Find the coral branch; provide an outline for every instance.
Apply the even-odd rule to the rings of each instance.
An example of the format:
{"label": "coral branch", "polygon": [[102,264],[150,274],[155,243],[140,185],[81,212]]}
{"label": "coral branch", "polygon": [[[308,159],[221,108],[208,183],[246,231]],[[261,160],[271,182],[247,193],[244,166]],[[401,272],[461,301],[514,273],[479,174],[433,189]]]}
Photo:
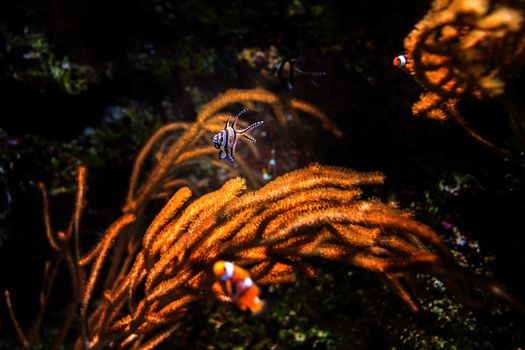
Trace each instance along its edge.
{"label": "coral branch", "polygon": [[[462,99],[482,100],[503,97],[501,101],[511,110],[515,110],[513,100],[505,97],[513,94],[508,83],[512,73],[522,66],[525,58],[525,27],[524,20],[525,4],[520,1],[511,2],[492,0],[452,0],[448,1],[434,0],[431,9],[404,40],[406,64],[402,68],[413,76],[427,91],[421,94],[420,100],[412,106],[413,115],[420,115],[439,120],[445,120],[451,115],[458,124],[462,128],[477,141],[491,149],[507,155],[509,151],[496,146],[470,127],[463,117],[459,116],[456,106],[457,102]],[[520,111],[518,119],[515,114],[507,114],[516,145],[521,148],[525,148],[525,131],[521,124],[525,124],[525,113]]]}
{"label": "coral branch", "polygon": [[[410,288],[415,286],[416,274],[423,273],[438,277],[457,297],[468,305],[475,304],[471,299],[472,286],[512,301],[502,289],[459,269],[440,237],[429,227],[413,219],[411,213],[374,199],[365,198],[362,187],[382,185],[385,176],[378,172],[358,172],[343,168],[314,164],[276,178],[257,190],[247,191],[246,179],[258,182],[240,156],[238,169],[210,157],[209,132],[228,117],[220,110],[234,103],[251,106],[255,103],[269,103],[282,126],[286,125],[285,108],[306,112],[321,122],[323,126],[337,136],[342,134],[320,110],[303,101],[292,100],[284,106],[278,97],[264,90],[230,90],[203,107],[195,123],[175,123],[162,128],[154,134],[139,153],[136,159],[122,216],[111,224],[98,243],[82,256],[79,228],[85,202],[86,168],[78,168],[75,206],[67,230],[52,232],[46,187],[40,183],[43,200],[45,229],[50,245],[60,254],[48,270],[41,297],[44,311],[60,261],[64,260],[69,271],[73,293],[64,324],[57,339],[57,347],[65,339],[77,314],[80,324],[75,349],[130,348],[154,348],[173,333],[184,319],[192,303],[205,299],[232,303],[232,298],[216,281],[211,269],[215,261],[225,259],[244,266],[254,281],[261,285],[292,282],[301,274],[312,277],[316,274],[312,258],[346,263],[378,274],[413,312],[420,310]],[[220,189],[193,198],[189,187],[177,187],[189,183],[200,193],[210,179],[198,181],[180,174],[204,164],[221,167]],[[39,314],[34,332],[26,336],[16,320],[9,294],[6,290],[6,298],[13,322],[25,346],[30,347],[43,317]],[[153,200],[166,202],[152,221],[148,215]],[[446,74],[440,81],[446,85],[455,79]],[[482,26],[493,28],[492,18],[488,18]],[[229,176],[244,174],[226,181],[225,173]],[[440,60],[435,58],[430,65],[440,65]],[[455,36],[446,30],[443,35]]]}
{"label": "coral branch", "polygon": [[[253,89],[251,90],[230,90],[206,104],[197,116],[195,123],[175,123],[164,126],[153,135],[138,155],[134,165],[129,187],[127,201],[124,207],[124,211],[139,214],[151,199],[156,197],[156,193],[162,188],[167,181],[174,181],[173,172],[186,161],[210,154],[214,148],[198,146],[200,141],[204,136],[209,140],[209,133],[223,127],[227,115],[220,111],[233,104],[249,105],[255,103],[260,103],[270,105],[281,126],[285,127],[288,123],[284,115],[284,104],[278,96],[262,89]],[[324,113],[312,105],[304,101],[293,99],[289,105],[294,114],[296,110],[305,112],[321,122],[323,127],[338,137],[343,134]],[[238,161],[242,171],[235,174],[247,177],[252,185],[259,185],[258,181],[241,156]],[[145,169],[148,157],[156,161],[150,171]],[[258,155],[256,147],[248,143],[252,153],[257,159]],[[179,130],[182,131],[176,141],[172,141],[172,135]],[[210,158],[207,163],[215,164]],[[158,152],[153,152],[158,144]],[[139,181],[144,177],[143,184]],[[147,172],[148,176],[144,176]]]}
{"label": "coral branch", "polygon": [[[306,259],[314,257],[349,263],[380,274],[412,311],[419,310],[416,302],[398,278],[414,281],[416,272],[432,274],[441,279],[461,298],[466,295],[456,277],[460,273],[441,239],[427,226],[412,219],[409,213],[378,201],[361,199],[361,191],[357,186],[379,184],[384,180],[380,173],[360,173],[342,168],[327,167],[314,164],[304,169],[295,171],[278,178],[256,191],[240,194],[246,188],[242,179],[229,180],[223,187],[188,204],[190,193],[186,188],[178,191],[150,224],[137,257],[123,283],[107,295],[102,312],[93,312],[93,316],[106,321],[94,322],[99,338],[90,338],[98,345],[104,339],[116,340],[115,334],[122,334],[123,329],[136,336],[121,339],[126,344],[142,344],[145,335],[157,334],[161,340],[166,327],[182,317],[188,304],[205,297],[223,301],[232,301],[215,283],[209,270],[214,261],[224,258],[251,266],[250,273],[259,284],[291,282],[301,270],[311,277],[316,274]],[[129,309],[122,307],[127,288]],[[107,240],[101,252],[107,252]],[[108,317],[107,309],[116,310]],[[91,271],[97,271],[100,267],[96,266]]]}
{"label": "coral branch", "polygon": [[5,290],[4,294],[6,299],[6,302],[11,319],[18,335],[22,341],[24,347],[29,349],[31,345],[31,343],[28,338],[23,331],[15,315],[14,309],[12,303],[9,291]]}

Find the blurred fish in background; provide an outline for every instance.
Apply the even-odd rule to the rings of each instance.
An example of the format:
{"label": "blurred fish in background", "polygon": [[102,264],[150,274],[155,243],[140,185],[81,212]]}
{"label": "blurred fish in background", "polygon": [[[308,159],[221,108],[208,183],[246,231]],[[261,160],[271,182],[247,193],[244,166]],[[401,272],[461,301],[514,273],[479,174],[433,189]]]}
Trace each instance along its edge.
{"label": "blurred fish in background", "polygon": [[314,58],[306,55],[288,56],[282,55],[275,46],[271,46],[265,51],[252,48],[245,49],[238,55],[238,59],[248,62],[250,66],[259,71],[266,81],[274,85],[279,85],[287,91],[293,91],[297,83],[305,79],[314,87],[319,87],[321,78],[327,74],[323,71],[312,70],[316,63]]}

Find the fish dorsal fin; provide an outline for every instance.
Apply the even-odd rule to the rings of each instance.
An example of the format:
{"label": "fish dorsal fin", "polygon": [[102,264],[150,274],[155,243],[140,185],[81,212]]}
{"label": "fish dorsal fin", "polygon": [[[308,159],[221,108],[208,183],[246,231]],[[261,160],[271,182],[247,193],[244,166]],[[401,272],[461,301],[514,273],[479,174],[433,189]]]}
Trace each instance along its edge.
{"label": "fish dorsal fin", "polygon": [[253,110],[253,108],[247,108],[242,110],[235,116],[234,121],[232,125],[233,128],[235,128],[235,126],[240,116],[245,113],[249,111]]}

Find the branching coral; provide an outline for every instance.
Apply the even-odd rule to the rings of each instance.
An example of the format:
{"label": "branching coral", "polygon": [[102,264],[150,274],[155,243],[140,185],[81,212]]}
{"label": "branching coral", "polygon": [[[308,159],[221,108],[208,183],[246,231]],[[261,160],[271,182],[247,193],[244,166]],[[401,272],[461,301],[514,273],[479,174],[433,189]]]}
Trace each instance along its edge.
{"label": "branching coral", "polygon": [[193,301],[213,298],[222,302],[231,301],[211,274],[212,263],[219,259],[228,259],[247,268],[259,284],[290,282],[295,279],[297,272],[316,276],[309,258],[321,258],[349,263],[379,274],[414,312],[419,308],[410,291],[402,282],[413,283],[416,271],[438,276],[465,303],[471,302],[465,293],[464,281],[473,282],[483,289],[494,288],[494,284],[480,282],[455,268],[447,249],[439,237],[427,226],[412,219],[409,213],[379,201],[362,199],[360,186],[382,184],[383,176],[379,173],[361,173],[341,168],[312,165],[305,169],[294,171],[278,178],[256,191],[240,194],[246,189],[245,181],[240,178],[231,179],[220,189],[205,195],[188,204],[192,192],[185,186],[176,192],[147,228],[140,246],[128,247],[128,254],[117,277],[103,286],[102,296],[95,305],[91,303],[101,278],[104,263],[112,255],[112,245],[137,218],[131,214],[125,214],[107,230],[97,247],[80,258],[75,269],[82,277],[87,266],[91,266],[84,285],[78,285],[82,292],[80,311],[81,333],[75,348],[99,349],[109,346],[151,349],[176,330]]}
{"label": "branching coral", "polygon": [[[44,185],[40,185],[44,200],[44,222],[48,240],[53,249],[57,251],[58,257],[46,269],[45,282],[41,295],[41,310],[30,332],[26,334],[18,324],[9,291],[5,292],[8,308],[19,335],[26,347],[31,347],[37,335],[60,263],[64,259],[70,273],[73,290],[72,300],[66,313],[67,319],[57,340],[56,346],[63,342],[80,305],[80,328],[81,338],[85,341],[89,338],[91,323],[96,314],[89,315],[89,305],[99,287],[109,289],[123,281],[139,249],[146,218],[145,211],[152,200],[169,198],[177,187],[186,186],[199,187],[187,178],[178,176],[186,167],[195,168],[195,163],[200,161],[205,164],[209,164],[228,169],[230,177],[241,174],[251,180],[252,186],[259,185],[241,156],[237,157],[240,171],[215,159],[217,150],[210,144],[212,133],[222,129],[228,117],[221,110],[235,103],[251,106],[257,103],[270,104],[281,127],[288,124],[287,109],[306,112],[321,122],[323,126],[337,136],[341,136],[341,132],[322,111],[304,101],[293,99],[284,105],[277,96],[262,89],[251,90],[231,90],[207,104],[198,115],[195,123],[178,122],[166,125],[154,134],[139,153],[135,162],[130,182],[127,200],[123,208],[123,215],[108,228],[99,242],[82,256],[78,234],[80,218],[84,205],[86,168],[79,168],[77,199],[68,229],[56,233],[52,230],[46,189]],[[109,259],[110,265],[105,275],[101,274],[101,267]],[[249,144],[251,153],[257,156],[257,149]],[[85,272],[88,266],[92,266],[90,273]],[[114,249],[110,255],[110,248]]]}
{"label": "branching coral", "polygon": [[58,270],[62,261],[65,261],[67,267],[70,275],[72,287],[72,299],[68,306],[66,314],[66,319],[58,336],[55,343],[55,347],[58,347],[64,340],[74,320],[75,313],[83,293],[84,279],[85,275],[82,270],[80,262],[80,246],[79,229],[81,217],[85,202],[86,186],[86,168],[79,167],[77,177],[77,193],[74,208],[67,229],[63,231],[54,232],[52,226],[49,207],[47,190],[44,184],[38,184],[42,194],[44,212],[43,212],[45,232],[49,243],[53,250],[57,252],[55,260],[46,264],[44,280],[44,284],[40,293],[40,310],[37,316],[30,331],[26,334],[19,325],[17,320],[15,314],[9,291],[5,290],[5,295],[10,315],[18,334],[26,348],[31,348],[37,336],[38,331],[44,316]]}
{"label": "branching coral", "polygon": [[[420,100],[414,104],[412,108],[414,115],[423,115],[434,119],[443,120],[451,117],[472,136],[489,147],[496,148],[493,144],[471,128],[459,113],[456,106],[459,99],[483,99],[510,96],[510,87],[505,85],[510,75],[523,64],[525,56],[525,26],[523,17],[524,1],[454,0],[435,0],[430,11],[415,27],[405,40],[404,44],[406,52],[407,62],[406,69],[428,92],[422,94]],[[504,103],[514,105],[507,111],[519,146],[524,144],[523,119],[519,123],[514,99],[505,98]]]}
{"label": "branching coral", "polygon": [[[144,345],[156,340],[149,335],[164,334],[174,328],[186,313],[188,303],[200,299],[213,297],[220,301],[230,301],[214,279],[210,269],[215,260],[225,258],[248,268],[254,279],[263,284],[293,281],[298,270],[313,276],[315,273],[307,258],[315,257],[347,262],[380,274],[415,312],[418,308],[410,293],[399,280],[400,276],[408,278],[417,270],[431,273],[458,287],[457,275],[447,273],[454,270],[447,249],[439,238],[430,228],[411,219],[409,213],[375,200],[363,200],[358,186],[378,184],[384,179],[380,173],[359,173],[344,169],[314,165],[305,169],[292,172],[276,179],[259,190],[240,195],[245,188],[244,180],[237,178],[230,180],[220,189],[185,205],[191,195],[188,187],[177,191],[147,229],[141,247],[129,271],[122,280],[104,291],[104,298],[92,312],[88,322],[87,342],[94,349],[134,333],[133,343]],[[98,269],[110,245],[104,245],[92,270],[91,277]]]}
{"label": "branching coral", "polygon": [[[5,293],[12,319],[25,346],[29,348],[35,340],[59,263],[64,259],[70,274],[73,294],[62,330],[56,341],[57,349],[66,337],[74,320],[78,319],[75,349],[128,348],[152,349],[176,331],[193,302],[205,299],[226,302],[231,301],[214,278],[211,268],[217,259],[227,259],[246,268],[257,283],[262,285],[294,281],[299,271],[311,277],[315,276],[312,258],[340,261],[377,273],[414,312],[420,310],[412,293],[416,273],[428,273],[442,280],[455,295],[468,305],[474,303],[468,294],[474,286],[512,301],[495,283],[481,281],[456,267],[450,254],[438,235],[427,226],[414,220],[410,213],[376,200],[363,199],[361,186],[382,184],[384,178],[379,172],[361,173],[342,168],[315,165],[288,173],[268,183],[260,189],[245,193],[247,181],[239,177],[228,180],[220,189],[191,200],[192,192],[176,175],[179,165],[209,153],[209,147],[198,143],[209,131],[220,127],[226,116],[217,112],[231,103],[268,103],[278,112],[278,98],[264,90],[232,91],[205,105],[194,124],[176,123],[161,128],[147,143],[137,157],[123,214],[109,226],[98,243],[86,253],[82,252],[79,236],[80,218],[84,207],[86,170],[79,168],[77,197],[70,223],[65,231],[56,233],[52,229],[45,186],[41,184],[44,202],[44,224],[49,243],[59,254],[56,261],[48,271],[42,295],[42,309],[31,332],[27,335],[18,324],[9,292]],[[336,134],[337,130],[321,112],[305,102],[295,101],[294,108],[311,113]],[[152,221],[145,214],[148,203],[160,196],[170,198]],[[182,134],[171,134],[182,129]]]}
{"label": "branching coral", "polygon": [[[100,307],[121,312],[108,315],[103,312],[93,312],[106,317],[95,324],[108,325],[107,329],[94,329],[102,339],[121,332],[137,334],[141,342],[148,338],[148,333],[171,329],[184,315],[187,303],[210,296],[222,301],[230,301],[208,271],[215,260],[224,258],[248,268],[255,280],[262,284],[293,281],[298,270],[314,277],[315,273],[307,258],[315,257],[346,262],[380,274],[383,278],[414,312],[418,310],[417,304],[401,280],[411,283],[415,278],[415,272],[425,272],[440,277],[465,303],[471,303],[462,285],[466,281],[476,281],[456,269],[444,244],[430,228],[413,220],[409,213],[378,201],[363,200],[358,186],[378,184],[384,179],[380,173],[359,173],[344,169],[314,165],[304,169],[289,173],[269,183],[257,191],[238,196],[245,187],[244,181],[238,178],[229,181],[220,190],[203,196],[182,209],[190,194],[189,190],[183,188],[175,194],[146,231],[142,244],[142,248],[124,282],[104,294],[109,303]],[[116,328],[108,328],[118,319]],[[129,309],[121,309],[127,302]]]}

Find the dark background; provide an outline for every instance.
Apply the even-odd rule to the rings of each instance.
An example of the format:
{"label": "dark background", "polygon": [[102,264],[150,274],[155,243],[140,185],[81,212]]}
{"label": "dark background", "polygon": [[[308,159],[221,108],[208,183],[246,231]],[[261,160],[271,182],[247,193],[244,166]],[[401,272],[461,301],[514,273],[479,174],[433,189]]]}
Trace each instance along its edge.
{"label": "dark background", "polygon": [[[410,109],[423,89],[409,76],[392,66],[392,58],[403,52],[403,40],[431,5],[426,1],[354,1],[343,7],[336,1],[206,1],[22,0],[0,4],[0,289],[10,289],[22,324],[27,327],[36,311],[44,264],[53,254],[45,239],[37,182],[44,182],[52,189],[51,204],[55,227],[65,227],[74,196],[74,168],[80,163],[88,165],[88,205],[83,230],[85,245],[93,243],[118,214],[122,205],[134,155],[157,126],[175,120],[192,120],[202,104],[230,88],[251,88],[262,85],[277,93],[303,99],[321,108],[346,134],[339,141],[306,116],[303,135],[299,130],[291,131],[289,144],[300,151],[309,150],[314,153],[293,165],[302,166],[310,160],[362,170],[384,171],[388,182],[374,195],[414,210],[417,218],[435,228],[469,267],[502,283],[519,298],[525,294],[521,281],[525,264],[523,229],[524,166],[519,150],[508,156],[497,154],[477,143],[452,122],[440,122],[413,117]],[[346,310],[338,323],[322,311],[316,316],[307,309],[294,327],[278,324],[295,304],[289,300],[262,322],[238,318],[234,310],[206,306],[199,309],[173,345],[197,343],[202,348],[212,343],[218,349],[241,344],[247,348],[270,348],[245,334],[257,334],[282,348],[314,347],[327,348],[447,347],[504,349],[523,346],[523,317],[489,297],[487,309],[473,314],[452,303],[439,312],[429,307],[424,316],[413,316],[371,276],[357,270],[351,279],[346,267],[320,263],[321,278],[277,290],[274,299],[300,300],[313,289],[323,290],[304,301],[313,309]],[[264,81],[258,71],[236,57],[245,48],[267,49],[273,44],[284,57],[307,57],[312,69],[326,72],[318,88],[298,77],[290,93],[277,83]],[[514,150],[503,107],[496,101],[464,101],[459,107],[472,126],[497,144]],[[59,324],[70,291],[65,270],[57,284],[40,345],[44,349]],[[3,300],[0,304],[0,347],[10,348],[16,338]],[[225,320],[238,331],[212,328],[210,314]],[[524,96],[522,72],[509,77],[520,96]],[[279,333],[283,329],[306,334],[306,341]],[[311,329],[324,328],[330,335],[324,338]],[[278,165],[287,151],[276,149]],[[428,287],[436,301],[446,297]],[[467,240],[466,246],[457,242],[458,233]],[[443,222],[454,224],[452,231]]]}

